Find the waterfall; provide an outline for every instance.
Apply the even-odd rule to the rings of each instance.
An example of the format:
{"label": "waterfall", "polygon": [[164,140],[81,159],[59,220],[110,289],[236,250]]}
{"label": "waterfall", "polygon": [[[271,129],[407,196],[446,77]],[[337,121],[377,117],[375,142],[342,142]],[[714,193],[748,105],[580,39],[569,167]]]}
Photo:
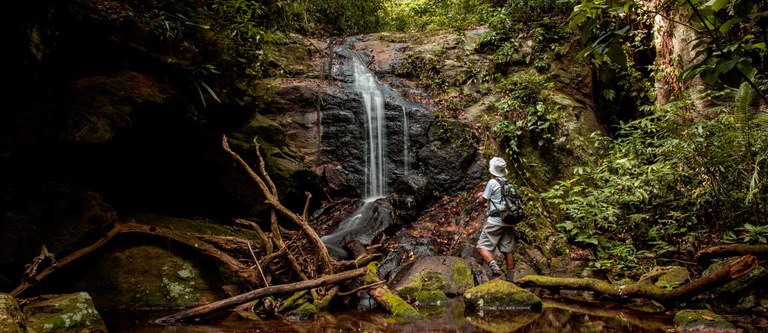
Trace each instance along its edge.
{"label": "waterfall", "polygon": [[365,199],[368,201],[377,199],[385,196],[384,161],[384,150],[386,143],[384,103],[383,96],[379,88],[374,75],[363,63],[363,62],[355,56],[353,60],[354,72],[354,89],[362,94],[366,114],[367,140],[366,169],[366,180]]}

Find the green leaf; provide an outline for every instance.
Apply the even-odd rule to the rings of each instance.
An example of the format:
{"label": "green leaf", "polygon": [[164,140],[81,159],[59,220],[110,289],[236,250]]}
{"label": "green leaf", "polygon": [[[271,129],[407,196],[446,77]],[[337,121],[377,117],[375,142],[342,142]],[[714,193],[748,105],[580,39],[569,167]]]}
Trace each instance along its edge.
{"label": "green leaf", "polygon": [[733,25],[742,21],[742,19],[737,17],[730,19],[724,23],[719,27],[719,31],[722,33],[727,33]]}
{"label": "green leaf", "polygon": [[709,2],[704,5],[711,7],[713,11],[718,11],[724,7],[728,4],[728,0],[710,0]]}

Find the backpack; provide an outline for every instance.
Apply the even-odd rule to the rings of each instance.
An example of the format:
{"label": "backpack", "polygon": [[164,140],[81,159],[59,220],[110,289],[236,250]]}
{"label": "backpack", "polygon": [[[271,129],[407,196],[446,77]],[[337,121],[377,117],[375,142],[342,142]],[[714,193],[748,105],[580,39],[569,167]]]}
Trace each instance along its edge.
{"label": "backpack", "polygon": [[504,203],[503,207],[496,207],[495,203],[491,200],[491,203],[495,209],[492,213],[498,213],[503,223],[509,225],[514,225],[522,221],[525,217],[522,199],[516,189],[511,185],[510,185],[508,180],[495,178],[495,179],[499,184],[503,203]]}

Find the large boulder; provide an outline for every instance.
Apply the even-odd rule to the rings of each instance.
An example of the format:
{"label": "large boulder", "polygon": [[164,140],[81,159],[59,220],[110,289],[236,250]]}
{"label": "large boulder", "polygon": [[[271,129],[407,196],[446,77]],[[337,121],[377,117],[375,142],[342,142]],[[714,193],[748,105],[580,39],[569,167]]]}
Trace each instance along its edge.
{"label": "large boulder", "polygon": [[431,256],[418,259],[399,270],[391,282],[392,288],[402,296],[416,299],[421,304],[430,304],[439,303],[445,300],[447,296],[455,296],[474,286],[472,272],[468,263],[462,258],[446,256]]}
{"label": "large boulder", "polygon": [[184,250],[171,244],[167,248],[145,245],[140,246],[112,247],[109,252],[99,256],[88,270],[82,275],[82,279],[75,284],[78,289],[86,290],[92,295],[96,304],[103,308],[123,308],[136,309],[159,308],[181,308],[209,303],[223,297],[222,284],[215,274],[211,274],[211,267],[204,269],[201,263],[172,252]]}
{"label": "large boulder", "polygon": [[11,295],[0,293],[0,332],[9,333],[24,333],[25,331],[24,318],[17,302]]}
{"label": "large boulder", "polygon": [[500,279],[494,279],[489,282],[472,288],[464,292],[464,299],[468,308],[474,309],[482,311],[489,310],[530,310],[539,313],[542,309],[542,301],[535,295],[530,292],[511,283]]}
{"label": "large boulder", "polygon": [[26,317],[26,323],[29,331],[38,333],[53,332],[66,333],[70,332],[87,333],[107,332],[104,322],[97,311],[89,294],[84,292],[79,293],[56,295],[43,295],[36,298],[30,303],[24,306],[23,311]]}

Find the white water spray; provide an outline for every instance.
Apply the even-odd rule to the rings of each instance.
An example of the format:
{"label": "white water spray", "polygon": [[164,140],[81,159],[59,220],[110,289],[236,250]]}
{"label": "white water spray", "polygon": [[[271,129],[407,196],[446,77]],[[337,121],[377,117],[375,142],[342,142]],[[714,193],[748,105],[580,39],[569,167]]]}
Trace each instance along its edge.
{"label": "white water spray", "polygon": [[354,68],[354,86],[356,90],[362,94],[366,113],[366,124],[368,132],[368,153],[366,157],[366,186],[365,195],[366,201],[371,201],[385,196],[384,161],[384,149],[386,142],[384,103],[382,94],[378,87],[375,76],[358,58],[354,58],[353,64]]}

